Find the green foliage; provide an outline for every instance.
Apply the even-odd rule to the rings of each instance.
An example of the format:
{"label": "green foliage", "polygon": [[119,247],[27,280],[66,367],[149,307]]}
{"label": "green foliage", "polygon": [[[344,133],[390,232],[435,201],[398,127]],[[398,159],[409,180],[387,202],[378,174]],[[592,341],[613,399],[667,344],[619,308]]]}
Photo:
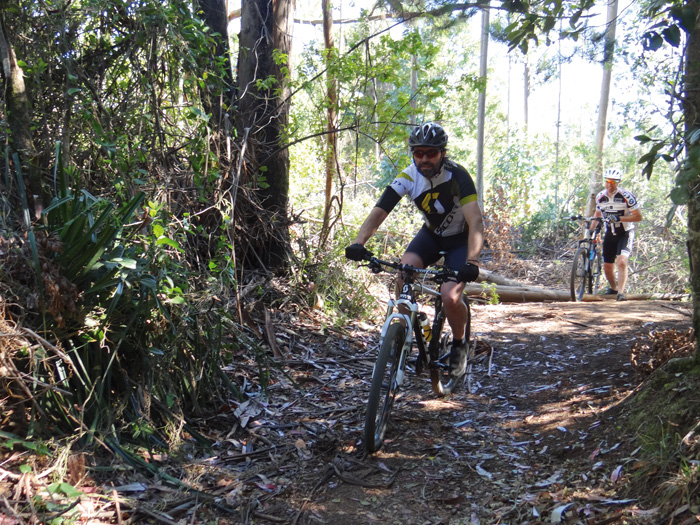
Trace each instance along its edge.
{"label": "green foliage", "polygon": [[538,44],[541,37],[545,37],[547,44],[551,43],[550,34],[560,20],[568,20],[568,26],[561,31],[560,37],[577,40],[583,31],[583,16],[594,4],[593,0],[579,0],[575,2],[558,2],[536,1],[530,2],[526,5],[520,2],[504,2],[504,5],[508,10],[513,21],[505,30],[509,44],[511,49],[519,48],[523,53],[527,53],[532,44]]}
{"label": "green foliage", "polygon": [[[44,311],[35,317],[43,332],[53,334],[55,345],[36,352],[34,361],[26,364],[42,384],[59,385],[36,397],[36,406],[40,411],[38,434],[49,426],[55,431],[74,432],[76,427],[88,438],[110,434],[160,447],[178,438],[183,414],[200,410],[219,395],[238,394],[222,372],[223,347],[235,340],[238,330],[227,313],[202,307],[201,300],[194,301],[187,269],[181,262],[182,246],[187,240],[190,224],[179,227],[166,206],[139,194],[120,206],[82,190],[69,190],[62,182],[59,195],[45,211],[43,225],[37,228],[39,270],[44,283]],[[9,286],[20,267],[7,267],[2,279]],[[231,279],[225,264],[217,273],[230,285]],[[67,181],[59,161],[56,175],[58,180]],[[49,355],[57,351],[62,359],[54,363]]]}
{"label": "green foliage", "polygon": [[[302,54],[298,78],[294,86],[303,96],[299,104],[300,112],[293,114],[293,127],[303,133],[313,134],[325,129],[324,119],[328,103],[325,92],[315,87],[314,81],[323,73],[338,85],[338,130],[352,129],[357,135],[346,139],[342,135],[339,144],[341,166],[350,158],[361,171],[375,171],[380,163],[384,182],[397,167],[408,163],[406,139],[411,116],[419,121],[443,118],[445,90],[456,74],[454,64],[444,64],[442,56],[444,49],[436,42],[441,38],[426,25],[418,24],[415,29],[406,30],[400,38],[384,34],[370,40],[372,26],[360,24],[349,36],[350,51],[341,57],[334,51],[329,55],[324,48],[312,46]],[[411,70],[417,71],[418,79],[415,92],[411,91]],[[460,86],[470,85],[471,81],[459,82]]]}
{"label": "green foliage", "polygon": [[322,254],[317,253],[316,249],[307,243],[315,239],[319,232],[308,231],[296,238],[299,259],[294,269],[292,282],[298,298],[305,298],[307,307],[320,309],[332,315],[337,326],[344,326],[348,320],[364,317],[375,305],[376,300],[368,289],[363,284],[362,269],[355,263],[349,263],[344,256],[344,248],[350,244],[352,239],[348,232],[342,232],[335,237],[333,246]]}
{"label": "green foliage", "polygon": [[[39,15],[37,3],[22,0],[18,11],[7,14],[9,23],[26,37],[14,40],[16,55],[28,66],[24,69],[28,95],[36,117],[34,142],[38,151],[50,152],[64,125],[70,128],[71,148],[69,164],[83,167],[81,185],[89,187],[96,184],[112,188],[119,197],[127,200],[133,193],[134,187],[143,187],[149,183],[148,171],[154,148],[176,151],[184,147],[187,154],[183,155],[193,166],[203,164],[207,117],[201,110],[198,92],[221,92],[224,64],[212,60],[213,37],[200,19],[194,16],[189,4],[179,0],[164,2],[149,0],[125,7],[122,2],[87,0],[60,8],[60,16]],[[43,169],[51,159],[47,154],[40,157]],[[181,102],[187,99],[194,101],[183,108]],[[42,19],[42,25],[33,22]]]}
{"label": "green foliage", "polygon": [[44,456],[49,454],[49,450],[44,442],[24,439],[19,436],[8,432],[0,431],[0,436],[3,440],[2,445],[10,450],[14,450],[15,446],[19,445],[26,449],[31,451],[38,456]]}

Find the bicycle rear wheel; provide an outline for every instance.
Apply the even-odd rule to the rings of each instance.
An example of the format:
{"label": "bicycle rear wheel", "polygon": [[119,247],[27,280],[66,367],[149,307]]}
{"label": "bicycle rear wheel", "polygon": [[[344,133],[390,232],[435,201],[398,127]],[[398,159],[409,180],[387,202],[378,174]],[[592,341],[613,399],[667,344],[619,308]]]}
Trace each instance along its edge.
{"label": "bicycle rear wheel", "polygon": [[449,354],[451,347],[452,336],[449,328],[445,327],[445,322],[446,316],[444,307],[442,305],[433,327],[433,337],[440,335],[439,339],[434,344],[439,344],[437,353],[440,357],[437,361],[431,360],[431,382],[433,390],[438,396],[443,397],[452,393],[459,384],[463,383],[471,378],[472,370],[471,362],[473,355],[473,350],[471,342],[471,311],[467,297],[463,294],[462,299],[466,306],[467,310],[467,320],[465,330],[465,340],[467,343],[467,365],[465,375],[457,378],[450,375],[449,362]]}
{"label": "bicycle rear wheel", "polygon": [[389,326],[384,339],[380,347],[378,356],[374,366],[366,414],[364,434],[366,449],[371,453],[377,452],[381,448],[388,423],[391,409],[400,384],[400,373],[405,363],[402,354],[405,337],[405,328],[399,323],[394,323]]}
{"label": "bicycle rear wheel", "polygon": [[590,286],[589,277],[587,269],[588,250],[583,247],[579,247],[574,257],[570,279],[570,290],[572,301],[580,301],[585,293],[587,288],[590,294]]}
{"label": "bicycle rear wheel", "polygon": [[599,290],[601,275],[603,274],[602,265],[602,256],[599,250],[596,249],[594,258],[591,263],[592,267],[591,266],[592,292],[593,294],[597,294]]}

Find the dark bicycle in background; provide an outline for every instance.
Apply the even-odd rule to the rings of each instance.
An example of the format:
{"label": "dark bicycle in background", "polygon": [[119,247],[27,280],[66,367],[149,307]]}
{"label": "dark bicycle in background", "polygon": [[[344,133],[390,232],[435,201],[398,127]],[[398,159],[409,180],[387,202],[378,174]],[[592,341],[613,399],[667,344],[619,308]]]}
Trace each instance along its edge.
{"label": "dark bicycle in background", "polygon": [[[570,283],[570,290],[572,301],[581,301],[585,294],[595,294],[599,291],[600,280],[603,270],[602,253],[600,237],[602,222],[610,222],[605,217],[586,217],[579,215],[565,218],[571,220],[584,222],[584,238],[578,241],[578,247],[575,254],[571,270]],[[593,220],[599,221],[598,225],[592,232],[590,228]]]}

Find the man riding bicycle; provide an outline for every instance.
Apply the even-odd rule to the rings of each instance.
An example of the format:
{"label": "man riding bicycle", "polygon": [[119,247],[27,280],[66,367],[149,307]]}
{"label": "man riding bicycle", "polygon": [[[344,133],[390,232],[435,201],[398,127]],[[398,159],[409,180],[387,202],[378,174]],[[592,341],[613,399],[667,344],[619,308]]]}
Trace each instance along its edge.
{"label": "man riding bicycle", "polygon": [[[484,232],[482,214],[478,204],[475,184],[467,170],[446,157],[447,134],[440,124],[430,122],[414,127],[408,141],[413,157],[413,163],[397,176],[385,190],[363,223],[352,245],[346,247],[346,258],[360,262],[369,253],[364,246],[404,195],[409,195],[424,217],[424,224],[409,244],[400,263],[423,268],[435,263],[445,251],[445,265],[458,273],[459,282],[448,282],[441,285],[441,295],[453,336],[453,341],[450,353],[450,372],[453,377],[460,377],[465,374],[468,342],[464,340],[468,313],[462,297],[465,282],[474,282],[479,276],[479,258],[483,245]],[[397,295],[402,290],[403,281],[400,276],[397,283]]]}

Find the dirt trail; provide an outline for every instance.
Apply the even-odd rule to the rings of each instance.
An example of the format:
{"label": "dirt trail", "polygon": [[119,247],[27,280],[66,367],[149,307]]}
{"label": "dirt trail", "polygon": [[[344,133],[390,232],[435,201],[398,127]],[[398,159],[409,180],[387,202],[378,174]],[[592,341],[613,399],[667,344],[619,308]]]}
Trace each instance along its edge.
{"label": "dirt trail", "polygon": [[377,455],[366,456],[362,442],[364,408],[376,347],[377,327],[359,323],[348,326],[342,335],[324,329],[320,321],[301,312],[293,318],[279,340],[293,358],[288,362],[289,376],[305,388],[300,394],[288,379],[271,385],[269,401],[248,404],[250,418],[241,421],[249,437],[236,444],[252,453],[220,458],[222,471],[230,468],[242,482],[224,497],[231,503],[247,500],[244,520],[253,523],[407,524],[495,524],[616,522],[618,516],[641,524],[648,513],[620,495],[630,468],[631,447],[627,437],[619,436],[612,408],[640,384],[628,359],[633,342],[651,330],[690,328],[690,304],[655,301],[482,305],[473,307],[473,331],[494,349],[490,375],[486,358],[475,367],[475,393],[462,388],[443,400],[432,394],[428,377],[412,375],[394,409],[384,448]]}

